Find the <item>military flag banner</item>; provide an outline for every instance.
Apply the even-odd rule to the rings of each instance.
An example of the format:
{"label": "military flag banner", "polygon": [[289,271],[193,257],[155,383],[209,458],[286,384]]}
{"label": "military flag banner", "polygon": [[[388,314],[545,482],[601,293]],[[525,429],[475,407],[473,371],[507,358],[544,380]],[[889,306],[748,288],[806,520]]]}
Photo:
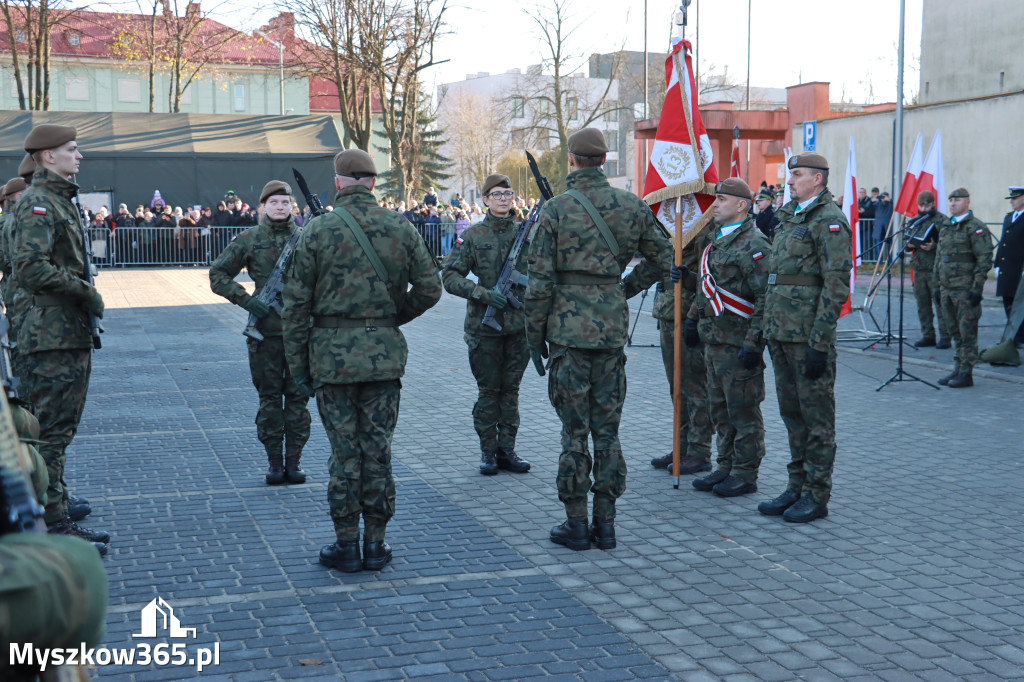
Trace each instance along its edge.
{"label": "military flag banner", "polygon": [[927,190],[931,191],[935,197],[936,210],[941,213],[948,213],[947,196],[944,174],[941,130],[937,130],[934,138],[923,165],[918,182],[916,196],[921,192]]}
{"label": "military flag banner", "polygon": [[789,168],[789,161],[793,154],[792,147],[784,147],[784,162],[785,176],[783,186],[783,206],[791,200],[791,189],[789,182],[791,175],[791,171]]}
{"label": "military flag banner", "polygon": [[922,150],[923,136],[920,132],[916,139],[899,193],[898,198],[894,211],[908,217],[914,217],[917,213],[917,207],[916,198],[919,192],[918,187],[919,179],[923,166]]}
{"label": "military flag banner", "polygon": [[849,144],[849,153],[843,192],[843,201],[842,210],[848,221],[852,232],[852,254],[854,267],[851,269],[849,283],[850,294],[842,306],[839,316],[841,317],[851,312],[852,308],[852,299],[854,294],[856,274],[856,267],[861,263],[860,254],[859,209],[857,198],[856,165],[856,160],[853,136]]}
{"label": "military flag banner", "polygon": [[730,169],[730,177],[739,178],[742,176],[740,166],[740,159],[738,141],[734,141],[732,151]]}
{"label": "military flag banner", "polygon": [[666,60],[666,94],[651,154],[642,196],[662,224],[671,232],[675,233],[677,205],[680,213],[680,231],[683,236],[682,248],[687,245],[710,219],[710,207],[714,199],[714,186],[718,180],[710,141],[698,109],[697,92],[692,69],[691,44],[683,39],[674,44]]}

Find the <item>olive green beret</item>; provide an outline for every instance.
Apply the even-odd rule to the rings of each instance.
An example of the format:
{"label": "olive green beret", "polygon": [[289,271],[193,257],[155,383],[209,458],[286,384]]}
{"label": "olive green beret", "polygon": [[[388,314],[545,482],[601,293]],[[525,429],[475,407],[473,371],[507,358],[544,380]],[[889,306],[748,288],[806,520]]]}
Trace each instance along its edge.
{"label": "olive green beret", "polygon": [[578,131],[569,137],[568,142],[568,151],[576,155],[599,157],[605,155],[609,150],[604,135],[601,130],[594,128],[586,128]]}
{"label": "olive green beret", "polygon": [[813,152],[806,152],[791,156],[788,165],[789,169],[802,168],[810,168],[820,170],[829,171],[828,163],[824,156]]}
{"label": "olive green beret", "polygon": [[76,139],[78,133],[74,127],[54,124],[39,124],[32,129],[25,139],[24,148],[29,154],[43,150],[56,148]]}
{"label": "olive green beret", "polygon": [[363,177],[374,176],[378,174],[375,164],[371,156],[365,151],[358,149],[349,149],[341,152],[336,155],[334,161],[335,172],[338,174],[359,179]]}
{"label": "olive green beret", "polygon": [[715,190],[716,194],[723,194],[751,200],[752,192],[746,182],[739,178],[731,177],[717,183]]}
{"label": "olive green beret", "polygon": [[948,198],[968,198],[970,197],[969,193],[967,189],[963,187],[960,187],[955,189],[950,193]]}
{"label": "olive green beret", "polygon": [[490,174],[484,181],[482,188],[482,194],[487,195],[494,187],[500,187],[511,188],[511,184],[510,180],[507,176],[500,174]]}
{"label": "olive green beret", "polygon": [[18,175],[27,179],[33,175],[36,169],[36,163],[30,154],[26,154],[26,155],[19,166],[18,171]]}
{"label": "olive green beret", "polygon": [[918,194],[917,199],[917,203],[920,205],[928,203],[934,203],[935,199],[934,195],[931,191],[927,190],[923,190]]}
{"label": "olive green beret", "polygon": [[4,200],[8,197],[12,197],[19,192],[23,192],[27,188],[28,184],[25,179],[19,176],[8,181],[3,187],[2,194]]}
{"label": "olive green beret", "polygon": [[272,180],[265,185],[261,192],[259,201],[261,204],[266,202],[266,200],[275,195],[281,195],[292,196],[292,191],[291,186],[282,181],[276,180]]}

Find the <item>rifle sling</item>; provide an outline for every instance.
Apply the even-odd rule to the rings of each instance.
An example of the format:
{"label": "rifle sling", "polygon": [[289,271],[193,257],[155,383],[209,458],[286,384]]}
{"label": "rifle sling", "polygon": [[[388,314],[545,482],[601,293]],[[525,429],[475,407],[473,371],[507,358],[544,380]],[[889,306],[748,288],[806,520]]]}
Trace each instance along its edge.
{"label": "rifle sling", "polygon": [[349,228],[361,248],[373,267],[378,277],[387,285],[388,280],[388,274],[378,255],[373,248],[364,232],[350,212],[344,208],[339,206],[334,208],[334,212],[342,219]]}
{"label": "rifle sling", "polygon": [[611,251],[613,256],[617,257],[619,253],[618,243],[606,222],[596,208],[585,195],[575,189],[570,189],[565,192],[565,194],[576,200],[586,211],[596,225]]}

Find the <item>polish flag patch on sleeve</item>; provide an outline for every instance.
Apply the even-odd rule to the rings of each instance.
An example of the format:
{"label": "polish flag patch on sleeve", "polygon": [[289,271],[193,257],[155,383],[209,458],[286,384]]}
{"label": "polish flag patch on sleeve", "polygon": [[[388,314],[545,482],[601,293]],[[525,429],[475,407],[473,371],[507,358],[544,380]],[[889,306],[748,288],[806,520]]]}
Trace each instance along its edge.
{"label": "polish flag patch on sleeve", "polygon": [[464,241],[462,237],[460,236],[456,238],[456,243],[461,245],[462,243],[463,245]]}
{"label": "polish flag patch on sleeve", "polygon": [[830,224],[829,227],[829,231],[832,232],[837,232],[841,231],[841,226],[838,224]]}
{"label": "polish flag patch on sleeve", "polygon": [[752,255],[752,259],[756,261],[762,259],[764,256],[763,252],[758,252]]}
{"label": "polish flag patch on sleeve", "polygon": [[976,230],[976,234],[980,235],[985,233],[985,229],[983,228],[981,229]]}
{"label": "polish flag patch on sleeve", "polygon": [[33,213],[37,215],[46,215],[48,210],[44,207],[38,206],[34,206],[33,209]]}

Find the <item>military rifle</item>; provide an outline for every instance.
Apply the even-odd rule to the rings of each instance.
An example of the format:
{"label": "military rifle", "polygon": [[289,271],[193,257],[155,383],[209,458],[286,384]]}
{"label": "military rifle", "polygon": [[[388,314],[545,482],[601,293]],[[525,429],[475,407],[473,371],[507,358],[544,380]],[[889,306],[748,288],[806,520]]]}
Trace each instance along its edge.
{"label": "military rifle", "polygon": [[[14,390],[8,387],[8,376],[4,376],[5,391],[0,396],[0,534],[33,532],[46,533],[46,527],[43,520],[44,508],[37,500],[30,476],[23,466],[27,459],[22,452],[24,446],[17,433],[8,395]],[[3,324],[8,323],[4,317]],[[5,356],[5,362],[10,359]]]}
{"label": "military rifle", "polygon": [[9,331],[10,327],[8,319],[5,314],[0,313],[0,384],[9,401],[19,401],[17,389],[20,382],[19,378],[13,375],[11,359],[11,350],[13,346],[9,338]]}
{"label": "military rifle", "polygon": [[[274,268],[257,298],[280,315],[282,310],[281,294],[283,289],[283,279],[284,273],[293,254],[297,243],[303,232],[302,228],[296,228],[287,241],[276,263]],[[254,314],[250,313],[243,335],[260,343],[264,340],[264,335],[257,329],[258,317]]]}
{"label": "military rifle", "polygon": [[319,199],[319,197],[311,192],[305,179],[299,171],[293,168],[293,174],[301,192],[311,210],[312,216],[315,217],[327,213]]}
{"label": "military rifle", "polygon": [[[97,272],[92,260],[92,252],[91,241],[88,234],[88,222],[77,191],[74,197],[74,202],[79,214],[79,220],[83,242],[83,248],[85,272],[84,280],[91,286],[95,286],[95,276]],[[93,348],[99,350],[102,346],[100,335],[104,330],[100,318],[90,311],[89,316]]]}
{"label": "military rifle", "polygon": [[[516,234],[504,266],[500,274],[495,287],[508,301],[513,308],[520,309],[523,303],[511,293],[514,285],[527,285],[527,278],[515,268],[521,252],[534,226],[540,218],[540,212],[545,201],[554,197],[546,176],[541,174],[535,159],[530,152],[526,150],[526,154],[530,168],[541,194],[541,198],[534,206],[525,220],[523,220]],[[496,321],[496,310],[493,305],[488,305],[481,323],[497,331],[503,330],[501,324]]]}

